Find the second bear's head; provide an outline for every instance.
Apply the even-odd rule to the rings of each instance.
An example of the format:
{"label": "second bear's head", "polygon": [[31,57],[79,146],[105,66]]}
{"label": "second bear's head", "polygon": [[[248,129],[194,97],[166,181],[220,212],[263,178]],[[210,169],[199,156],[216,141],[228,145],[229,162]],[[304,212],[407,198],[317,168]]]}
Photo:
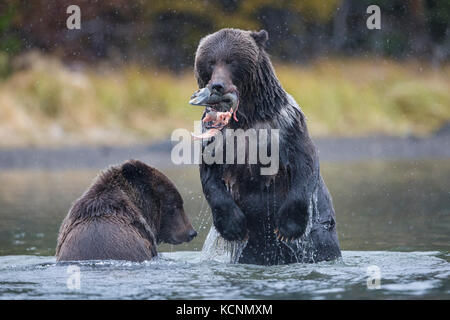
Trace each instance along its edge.
{"label": "second bear's head", "polygon": [[182,198],[174,184],[162,173],[156,169],[136,160],[129,160],[121,166],[122,175],[129,186],[128,195],[130,199],[142,212],[144,216],[157,230],[157,241],[173,244],[177,244],[190,241],[198,234],[193,228],[184,210]]}

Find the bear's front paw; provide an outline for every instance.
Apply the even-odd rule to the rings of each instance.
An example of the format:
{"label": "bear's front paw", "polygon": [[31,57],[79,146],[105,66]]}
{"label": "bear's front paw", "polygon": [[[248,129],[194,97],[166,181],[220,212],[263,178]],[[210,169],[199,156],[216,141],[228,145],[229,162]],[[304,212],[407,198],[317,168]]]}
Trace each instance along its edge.
{"label": "bear's front paw", "polygon": [[224,204],[217,206],[213,208],[214,224],[216,228],[223,238],[229,241],[239,241],[244,240],[248,237],[248,233],[245,216],[237,205],[233,203],[228,204]]}
{"label": "bear's front paw", "polygon": [[284,204],[279,210],[276,216],[275,222],[276,224],[276,228],[274,232],[279,240],[287,241],[291,241],[299,238],[304,234],[307,227],[308,221],[308,206],[304,202],[298,201],[293,201]]}

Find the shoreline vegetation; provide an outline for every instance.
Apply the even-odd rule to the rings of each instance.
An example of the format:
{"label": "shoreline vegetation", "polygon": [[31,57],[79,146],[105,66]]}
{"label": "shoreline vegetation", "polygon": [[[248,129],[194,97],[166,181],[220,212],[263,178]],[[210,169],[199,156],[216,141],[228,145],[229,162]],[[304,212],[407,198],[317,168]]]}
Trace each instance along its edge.
{"label": "shoreline vegetation", "polygon": [[[65,65],[57,59],[31,52],[8,61],[4,56],[1,60],[5,71],[0,79],[0,148],[31,147],[59,147],[83,145],[98,145],[117,146],[152,142],[168,139],[175,128],[193,129],[193,122],[200,119],[203,110],[188,105],[188,99],[197,88],[192,69],[176,74],[137,65],[99,65],[94,67],[82,65]],[[356,59],[333,58],[317,60],[309,65],[293,65],[274,63],[275,70],[283,86],[297,101],[306,115],[310,132],[313,137],[355,137],[379,135],[396,136],[428,136],[450,120],[450,64],[435,69],[428,64],[415,61],[403,62],[376,58]]]}

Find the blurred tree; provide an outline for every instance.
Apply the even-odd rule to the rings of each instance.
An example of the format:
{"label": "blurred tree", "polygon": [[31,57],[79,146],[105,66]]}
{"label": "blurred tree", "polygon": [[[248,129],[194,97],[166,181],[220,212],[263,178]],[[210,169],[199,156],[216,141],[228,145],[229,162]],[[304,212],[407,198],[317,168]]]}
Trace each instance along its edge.
{"label": "blurred tree", "polygon": [[0,50],[12,55],[16,53],[20,50],[21,46],[21,42],[17,31],[13,25],[14,21],[18,16],[18,7],[17,3],[13,2],[4,2],[0,4]]}
{"label": "blurred tree", "polygon": [[[75,60],[96,61],[100,59],[112,59],[117,62],[134,60],[144,64],[158,64],[178,71],[192,65],[195,49],[202,36],[222,28],[229,27],[256,30],[264,27],[270,34],[268,49],[275,59],[299,62],[318,56],[334,53],[351,55],[360,54],[392,55],[397,58],[416,57],[428,58],[440,62],[449,60],[450,44],[449,36],[450,0],[285,0],[274,1],[264,0],[103,0],[92,1],[84,0],[0,0],[0,51],[13,55],[31,48],[35,48],[58,55],[69,61]],[[372,4],[380,5],[382,15],[382,30],[368,30],[366,26],[366,7]],[[82,15],[81,30],[67,30],[66,25],[67,14],[65,9],[72,4],[80,5]]]}

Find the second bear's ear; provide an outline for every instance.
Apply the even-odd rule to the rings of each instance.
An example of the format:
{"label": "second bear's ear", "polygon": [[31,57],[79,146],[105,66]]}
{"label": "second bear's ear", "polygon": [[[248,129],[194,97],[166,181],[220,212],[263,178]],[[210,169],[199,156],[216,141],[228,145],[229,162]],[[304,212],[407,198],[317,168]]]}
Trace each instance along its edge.
{"label": "second bear's ear", "polygon": [[143,179],[143,174],[142,170],[138,167],[136,162],[134,161],[128,161],[122,165],[122,174],[129,182],[134,183],[135,183]]}
{"label": "second bear's ear", "polygon": [[264,48],[269,37],[268,36],[268,32],[265,30],[261,30],[258,32],[251,32],[251,34],[250,34],[258,45],[259,46]]}

